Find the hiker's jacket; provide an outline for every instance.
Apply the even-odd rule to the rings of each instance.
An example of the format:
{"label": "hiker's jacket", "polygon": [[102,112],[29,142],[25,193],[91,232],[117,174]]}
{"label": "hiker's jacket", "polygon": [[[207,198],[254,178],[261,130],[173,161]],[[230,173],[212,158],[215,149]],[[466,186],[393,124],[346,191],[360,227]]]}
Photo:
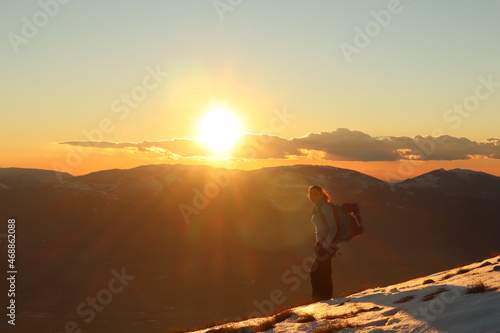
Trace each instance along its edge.
{"label": "hiker's jacket", "polygon": [[[313,212],[311,220],[315,227],[316,231],[316,240],[325,248],[329,246],[334,238],[337,232],[337,226],[334,217],[333,210],[330,204],[323,198],[313,207]],[[319,210],[320,208],[325,218],[324,220],[320,213]]]}

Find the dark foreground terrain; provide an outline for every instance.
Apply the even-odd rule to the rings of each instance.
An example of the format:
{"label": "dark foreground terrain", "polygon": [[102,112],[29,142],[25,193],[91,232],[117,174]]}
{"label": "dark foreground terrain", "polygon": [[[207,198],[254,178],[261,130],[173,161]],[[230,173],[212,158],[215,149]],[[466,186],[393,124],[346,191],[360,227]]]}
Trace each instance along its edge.
{"label": "dark foreground terrain", "polygon": [[[267,315],[282,307],[304,302],[310,293],[307,271],[314,241],[313,227],[310,221],[311,205],[306,197],[308,185],[318,184],[330,190],[336,202],[357,202],[361,205],[366,231],[365,235],[344,245],[341,256],[333,259],[335,296],[378,285],[387,285],[481,259],[499,250],[500,177],[464,170],[439,170],[393,185],[351,170],[317,166],[294,166],[235,172],[203,166],[156,165],[124,170],[108,170],[77,177],[52,173],[51,178],[39,170],[0,169],[0,214],[2,220],[16,218],[17,269],[16,294],[17,310],[16,330],[27,332],[61,332],[79,328],[84,332],[164,332],[173,327],[192,327],[214,320],[234,319],[251,314]],[[4,236],[0,244],[3,253],[7,252],[7,242]],[[2,294],[8,289],[5,279],[1,281]],[[5,224],[0,232],[6,234]]]}

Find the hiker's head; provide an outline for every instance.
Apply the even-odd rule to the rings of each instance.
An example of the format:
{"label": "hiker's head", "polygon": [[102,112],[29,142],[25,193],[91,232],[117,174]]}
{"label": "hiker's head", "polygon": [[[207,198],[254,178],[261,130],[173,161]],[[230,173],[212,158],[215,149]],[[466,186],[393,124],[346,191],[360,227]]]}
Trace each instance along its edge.
{"label": "hiker's head", "polygon": [[326,190],[321,187],[317,185],[314,185],[309,187],[308,194],[309,199],[313,204],[317,204],[320,200],[324,198],[326,201],[330,201],[330,195]]}

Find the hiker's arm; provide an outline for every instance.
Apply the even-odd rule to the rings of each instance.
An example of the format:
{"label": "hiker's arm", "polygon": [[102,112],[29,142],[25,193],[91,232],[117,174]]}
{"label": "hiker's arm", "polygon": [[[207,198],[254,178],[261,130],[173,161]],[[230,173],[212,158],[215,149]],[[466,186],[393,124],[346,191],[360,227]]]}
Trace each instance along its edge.
{"label": "hiker's arm", "polygon": [[326,239],[324,241],[323,247],[329,247],[331,243],[335,237],[337,232],[337,225],[334,218],[333,212],[333,208],[329,204],[325,204],[321,206],[322,212],[322,213],[325,219],[329,229],[328,235]]}

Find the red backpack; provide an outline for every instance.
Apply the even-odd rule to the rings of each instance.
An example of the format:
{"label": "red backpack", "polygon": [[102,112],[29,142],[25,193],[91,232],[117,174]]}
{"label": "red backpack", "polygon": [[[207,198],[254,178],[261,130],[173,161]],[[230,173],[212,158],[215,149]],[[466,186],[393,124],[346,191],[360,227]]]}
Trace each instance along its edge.
{"label": "red backpack", "polygon": [[[349,241],[353,238],[359,236],[364,233],[364,229],[360,213],[360,206],[356,203],[345,203],[341,206],[328,202],[332,207],[334,215],[335,220],[337,225],[337,234],[333,241],[338,241],[345,242]],[[319,212],[323,219],[326,221],[323,215],[320,206]]]}

